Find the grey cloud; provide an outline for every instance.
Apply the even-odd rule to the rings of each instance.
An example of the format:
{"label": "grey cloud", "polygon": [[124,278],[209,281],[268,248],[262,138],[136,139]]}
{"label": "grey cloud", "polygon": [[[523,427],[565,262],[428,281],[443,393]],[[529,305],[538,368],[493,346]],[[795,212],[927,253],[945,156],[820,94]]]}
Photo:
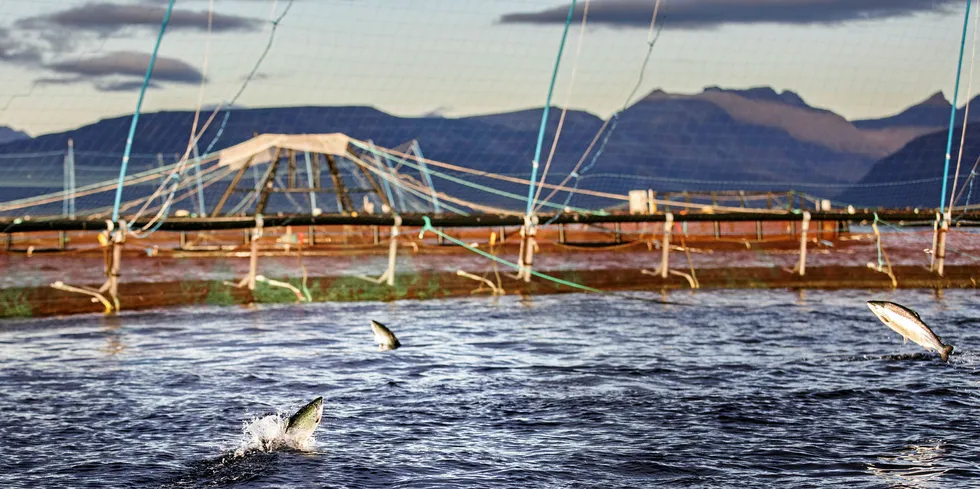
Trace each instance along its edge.
{"label": "grey cloud", "polygon": [[[130,80],[132,81],[113,81],[96,84],[95,88],[100,91],[105,92],[124,92],[137,91],[142,88],[142,81]],[[151,89],[159,89],[163,87],[151,81],[146,88]]]}
{"label": "grey cloud", "polygon": [[[663,21],[664,29],[697,29],[712,28],[728,24],[757,24],[834,25],[851,21],[884,19],[909,16],[922,13],[943,13],[962,9],[963,0],[662,0],[658,21]],[[623,27],[648,27],[656,0],[596,0],[589,6],[588,23]],[[497,20],[500,24],[544,24],[565,23],[568,13],[568,4],[536,12],[505,14]],[[574,20],[581,21],[584,7],[580,1],[574,13]]]}
{"label": "grey cloud", "polygon": [[[56,73],[70,76],[66,78],[44,80],[48,83],[71,83],[92,81],[98,89],[105,91],[116,91],[137,88],[142,83],[150,58],[150,54],[135,52],[112,52],[101,56],[45,65],[44,67]],[[196,84],[202,81],[202,74],[194,67],[178,59],[158,56],[152,75],[153,82],[167,82],[182,84]],[[159,87],[154,83],[154,88]]]}
{"label": "grey cloud", "polygon": [[[100,2],[86,4],[50,14],[22,19],[15,24],[22,29],[47,30],[67,29],[93,32],[103,35],[109,35],[130,27],[159,28],[167,9],[161,6],[122,4]],[[208,11],[173,9],[167,30],[195,30],[206,31],[208,23]],[[261,29],[263,22],[259,20],[245,17],[215,13],[212,17],[212,32],[239,31],[255,31]]]}
{"label": "grey cloud", "polygon": [[25,43],[11,35],[10,31],[6,28],[0,27],[0,61],[15,63],[35,64],[41,60],[41,51],[35,46]]}

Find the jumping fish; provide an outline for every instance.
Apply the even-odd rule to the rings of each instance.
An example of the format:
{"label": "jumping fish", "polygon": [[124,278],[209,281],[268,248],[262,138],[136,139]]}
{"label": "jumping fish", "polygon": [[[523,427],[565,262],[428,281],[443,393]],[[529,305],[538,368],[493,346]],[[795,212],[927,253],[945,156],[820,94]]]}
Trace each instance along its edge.
{"label": "jumping fish", "polygon": [[379,343],[379,350],[392,350],[400,347],[401,345],[394,333],[384,325],[372,319],[371,324],[375,342]]}
{"label": "jumping fish", "polygon": [[904,337],[906,341],[910,339],[927,350],[933,350],[939,353],[943,361],[948,361],[948,358],[954,347],[950,345],[943,344],[941,338],[932,331],[922,320],[916,312],[904,306],[892,302],[882,301],[868,301],[867,304],[870,309],[884,324]]}
{"label": "jumping fish", "polygon": [[288,419],[285,435],[288,439],[296,441],[303,441],[308,439],[316,429],[322,420],[323,400],[322,396],[315,399],[301,408]]}

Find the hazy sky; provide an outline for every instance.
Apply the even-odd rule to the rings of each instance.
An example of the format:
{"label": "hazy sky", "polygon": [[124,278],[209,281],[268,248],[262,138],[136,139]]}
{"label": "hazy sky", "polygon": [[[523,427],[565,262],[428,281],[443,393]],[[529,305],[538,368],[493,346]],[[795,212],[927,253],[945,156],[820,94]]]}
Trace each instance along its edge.
{"label": "hazy sky", "polygon": [[[562,0],[295,0],[281,24],[272,49],[238,103],[247,106],[306,105],[371,105],[402,116],[436,112],[452,116],[543,106],[568,4]],[[697,93],[707,86],[742,88],[763,85],[799,93],[811,105],[827,108],[853,119],[893,114],[941,89],[951,99],[965,0],[661,0],[662,32],[644,77],[641,94],[660,87],[668,92]],[[0,0],[0,123],[36,134],[76,127],[102,118],[131,113],[167,0]],[[604,118],[622,106],[639,75],[655,0],[591,0],[586,32],[578,52],[582,1],[567,43],[553,103],[587,110]],[[216,0],[206,77],[204,104],[213,104],[233,97],[269,40],[270,19],[284,12],[289,0]],[[177,0],[174,16],[162,46],[152,89],[148,91],[143,110],[193,109],[197,102],[205,51],[208,0]],[[961,89],[961,101],[968,87],[968,63]],[[578,66],[570,98],[568,94],[573,65]],[[972,30],[966,57],[972,56]]]}

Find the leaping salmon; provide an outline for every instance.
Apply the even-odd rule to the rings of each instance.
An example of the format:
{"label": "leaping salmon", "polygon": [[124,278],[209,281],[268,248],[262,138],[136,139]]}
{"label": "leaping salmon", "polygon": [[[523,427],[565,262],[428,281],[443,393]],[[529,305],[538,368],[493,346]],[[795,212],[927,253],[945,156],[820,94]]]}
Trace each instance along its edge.
{"label": "leaping salmon", "polygon": [[906,341],[911,340],[928,350],[933,350],[939,353],[942,360],[946,362],[954,347],[943,343],[940,337],[933,332],[922,320],[916,312],[906,307],[896,303],[885,301],[868,301],[867,305],[871,310],[884,324],[904,337]]}

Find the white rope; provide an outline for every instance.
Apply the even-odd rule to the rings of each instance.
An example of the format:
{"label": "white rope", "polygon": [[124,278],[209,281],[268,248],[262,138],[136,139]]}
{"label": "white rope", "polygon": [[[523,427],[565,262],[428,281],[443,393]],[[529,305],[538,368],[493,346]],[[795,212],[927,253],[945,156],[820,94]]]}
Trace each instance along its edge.
{"label": "white rope", "polygon": [[968,78],[968,84],[963,123],[955,173],[954,174],[954,180],[951,193],[951,198],[947,211],[951,213],[954,203],[953,199],[956,194],[956,190],[964,150],[965,138],[967,130],[972,90],[972,85],[975,62],[977,40],[978,26],[980,26],[980,7],[974,15],[973,37],[972,52],[970,60],[970,68]]}
{"label": "white rope", "polygon": [[[175,174],[182,174],[187,165],[191,152],[204,132],[213,120],[217,113],[217,108],[199,133],[197,132],[203,100],[206,76],[207,72],[212,34],[214,7],[214,0],[209,0],[208,19],[203,58],[201,68],[201,80],[199,86],[199,93],[187,147],[183,156],[174,171],[154,194],[133,218],[131,222],[141,217],[149,204]],[[161,209],[140,231],[145,231],[154,225],[163,215],[169,207],[177,188],[176,183],[171,185],[171,190]]]}
{"label": "white rope", "polygon": [[541,178],[540,182],[532,202],[532,207],[540,196],[542,190],[542,186],[545,182],[560,138],[574,86],[577,73],[578,64],[581,54],[587,23],[590,1],[586,0],[585,2],[579,36],[578,37],[575,56],[573,62],[570,80],[554,138]]}
{"label": "white rope", "polygon": [[[628,96],[621,111],[626,109],[629,105],[630,101],[640,87],[644,76],[644,73],[654,46],[659,36],[660,31],[657,28],[656,20],[659,13],[662,0],[656,0],[649,28],[647,45],[648,49],[641,67],[639,77],[637,83]],[[567,182],[574,176],[578,176],[577,172],[606,128],[610,121],[608,118],[597,132],[591,143],[574,168],[559,186],[564,187]],[[539,210],[552,198],[556,195],[557,191],[553,190],[544,200],[539,203],[535,211]]]}

